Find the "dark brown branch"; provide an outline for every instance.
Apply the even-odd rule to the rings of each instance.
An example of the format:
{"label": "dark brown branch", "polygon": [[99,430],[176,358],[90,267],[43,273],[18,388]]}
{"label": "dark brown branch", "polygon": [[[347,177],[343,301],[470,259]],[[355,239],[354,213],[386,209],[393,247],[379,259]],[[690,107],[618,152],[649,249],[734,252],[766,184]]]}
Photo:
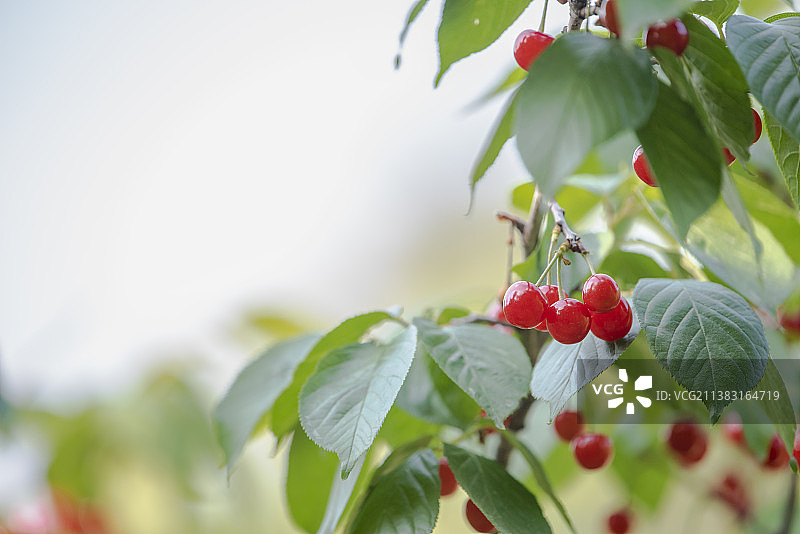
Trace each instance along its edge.
{"label": "dark brown branch", "polygon": [[495,214],[498,220],[511,222],[520,233],[520,234],[524,235],[526,231],[526,222],[522,219],[516,216],[503,211],[497,210]]}
{"label": "dark brown branch", "polygon": [[566,240],[569,244],[569,250],[582,254],[587,254],[588,252],[581,243],[580,238],[568,225],[565,218],[565,210],[555,201],[550,201],[550,210],[553,215],[555,222],[559,227]]}
{"label": "dark brown branch", "polygon": [[538,247],[541,232],[540,232],[545,213],[542,209],[542,196],[538,186],[534,192],[528,221],[523,234],[523,244],[526,258]]}
{"label": "dark brown branch", "polygon": [[566,31],[576,31],[580,30],[582,24],[586,17],[587,9],[587,0],[569,0],[570,12],[569,22]]}

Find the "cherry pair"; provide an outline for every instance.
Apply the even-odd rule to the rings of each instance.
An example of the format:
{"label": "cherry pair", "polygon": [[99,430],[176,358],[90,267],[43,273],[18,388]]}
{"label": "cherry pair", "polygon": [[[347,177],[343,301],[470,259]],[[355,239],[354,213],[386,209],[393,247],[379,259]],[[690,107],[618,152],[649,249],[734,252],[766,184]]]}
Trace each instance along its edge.
{"label": "cherry pair", "polygon": [[604,434],[589,432],[584,432],[584,422],[583,415],[579,412],[566,410],[557,415],[553,422],[554,428],[559,437],[564,441],[569,442],[574,456],[579,465],[589,470],[598,469],[607,464],[613,453],[613,444],[611,439]]}

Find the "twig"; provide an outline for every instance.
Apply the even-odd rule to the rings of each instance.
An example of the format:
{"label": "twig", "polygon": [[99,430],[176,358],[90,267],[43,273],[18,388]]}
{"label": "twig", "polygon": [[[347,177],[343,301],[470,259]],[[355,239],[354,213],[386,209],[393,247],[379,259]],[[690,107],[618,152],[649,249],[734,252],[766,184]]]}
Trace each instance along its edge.
{"label": "twig", "polygon": [[569,244],[569,250],[582,254],[587,254],[588,252],[583,246],[580,241],[580,237],[575,232],[571,230],[567,223],[564,215],[566,211],[555,201],[550,201],[550,210],[553,215],[555,222],[560,228],[565,238]]}
{"label": "twig", "polygon": [[570,12],[569,22],[566,28],[567,31],[579,31],[583,22],[586,17],[587,9],[587,0],[569,0]]}
{"label": "twig", "polygon": [[791,484],[788,497],[787,498],[786,505],[783,518],[783,522],[780,529],[778,530],[777,534],[789,534],[790,532],[794,517],[797,497],[797,476],[792,473],[791,476]]}
{"label": "twig", "polygon": [[525,257],[527,257],[535,251],[539,244],[541,225],[543,221],[544,215],[542,208],[543,198],[538,186],[534,192],[528,221],[523,231],[523,244],[525,252]]}
{"label": "twig", "polygon": [[495,214],[498,220],[511,222],[517,230],[524,236],[526,229],[526,222],[522,219],[516,216],[503,211],[497,210]]}

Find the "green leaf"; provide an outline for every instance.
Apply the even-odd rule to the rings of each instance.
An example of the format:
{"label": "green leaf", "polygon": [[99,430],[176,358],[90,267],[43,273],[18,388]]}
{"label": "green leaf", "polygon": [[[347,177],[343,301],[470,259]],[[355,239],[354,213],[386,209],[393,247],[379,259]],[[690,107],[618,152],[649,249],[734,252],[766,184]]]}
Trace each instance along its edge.
{"label": "green leaf", "polygon": [[418,418],[439,425],[450,425],[465,429],[473,422],[479,411],[474,401],[469,397],[440,369],[427,352],[423,345],[420,341],[417,353],[405,382],[398,395],[396,403],[401,409]]}
{"label": "green leaf", "polygon": [[563,409],[569,399],[617,360],[634,341],[640,330],[638,322],[635,317],[630,331],[625,337],[612,343],[605,342],[596,337],[590,332],[585,339],[578,343],[567,345],[552,340],[540,354],[533,371],[533,376],[530,386],[532,395],[547,402],[550,407],[550,421]]}
{"label": "green leaf", "polygon": [[782,19],[771,24],[743,15],[733,15],[727,23],[727,44],[741,66],[753,94],[769,114],[796,139],[800,139],[800,18],[795,17]]}
{"label": "green leaf", "polygon": [[748,211],[736,185],[726,172],[723,176],[723,182],[721,192],[724,201],[742,230],[746,232],[750,240],[757,261],[761,256],[763,251],[763,247],[756,234],[755,227]]}
{"label": "green leaf", "polygon": [[[784,13],[776,14],[768,17],[764,19],[764,22],[769,23],[775,22],[775,21],[791,17],[800,17],[800,13],[794,12],[786,12]],[[786,0],[788,4],[793,5],[792,0]]]}
{"label": "green leaf", "polygon": [[[367,454],[360,455],[352,469],[348,478],[343,478],[337,475],[334,475],[328,501],[323,519],[317,534],[333,534],[341,517],[360,478],[361,471]],[[344,466],[340,464],[341,469],[344,470]]]}
{"label": "green leaf", "polygon": [[302,388],[299,401],[299,411],[301,424],[310,438],[322,448],[335,452],[343,465],[343,477],[347,475],[359,457],[368,450],[391,407],[410,367],[417,343],[417,332],[415,327],[408,327],[387,345],[363,344],[351,344],[332,351],[320,361],[317,369]]}
{"label": "green leaf", "polygon": [[515,432],[504,430],[503,435],[520,453],[528,464],[538,485],[551,500],[570,529],[575,534],[576,532],[575,528],[563,504],[558,497],[544,469],[543,465],[533,452],[519,438]]}
{"label": "green leaf", "polygon": [[622,32],[624,38],[628,39],[639,36],[642,30],[657,21],[674,18],[679,16],[693,5],[693,0],[616,0],[616,8]]}
{"label": "green leaf", "polygon": [[427,534],[433,531],[438,515],[440,482],[438,472],[438,459],[429,448],[414,453],[398,466],[386,472],[377,473],[349,531],[353,534],[394,533],[412,533]]}
{"label": "green leaf", "polygon": [[445,374],[480,405],[499,428],[503,428],[503,420],[516,409],[521,399],[527,395],[532,366],[524,348],[516,337],[507,335],[485,325],[468,324],[441,328],[429,320],[416,318],[413,323],[418,329],[422,343]]}
{"label": "green leaf", "polygon": [[552,530],[543,515],[536,498],[498,463],[445,442],[444,453],[458,482],[473,501],[498,530],[506,534],[549,534]]}
{"label": "green leaf", "polygon": [[656,47],[653,51],[663,69],[686,101],[693,102],[698,115],[707,126],[707,131],[714,133],[724,147],[728,147],[740,161],[747,161],[754,134],[754,124],[746,80],[736,60],[724,43],[704,24],[690,15],[682,18],[689,32],[689,43],[684,53],[679,57],[665,48]]}
{"label": "green leaf", "polygon": [[721,391],[749,391],[754,388],[764,374],[769,354],[769,349],[763,327],[758,317],[743,298],[729,289],[715,283],[689,280],[643,279],[636,286],[633,297],[633,303],[651,349],[657,360],[678,383],[692,391],[702,392],[703,402],[709,409],[712,422],[717,421],[725,406],[731,402],[711,393]]}
{"label": "green leaf", "polygon": [[796,207],[800,210],[800,143],[765,110],[763,110],[764,122],[776,161]]}
{"label": "green leaf", "polygon": [[271,409],[276,399],[290,384],[297,368],[320,338],[319,334],[310,334],[281,342],[269,348],[246,366],[237,376],[233,383],[215,409],[213,415],[217,436],[225,454],[229,474],[243,447],[256,428],[263,415]]}
{"label": "green leaf", "polygon": [[513,94],[501,113],[501,117],[499,121],[495,126],[491,137],[482,149],[480,157],[472,173],[471,179],[470,200],[471,205],[477,184],[494,162],[505,144],[510,139],[513,134],[514,110],[514,97]]}
{"label": "green leaf", "polygon": [[337,472],[338,462],[335,456],[319,448],[309,440],[298,424],[293,435],[289,453],[286,480],[286,495],[289,512],[292,518],[302,529],[311,534],[315,533],[320,527],[326,507],[332,483]]}
{"label": "green leaf", "polygon": [[500,36],[523,12],[532,0],[507,0],[500,2],[489,0],[445,0],[438,36],[440,68],[433,85],[438,86],[442,77],[452,64],[476,52],[483,50],[497,40]]}
{"label": "green leaf", "polygon": [[325,335],[313,348],[306,359],[298,367],[291,384],[277,399],[272,410],[271,429],[278,439],[290,433],[298,421],[298,398],[302,387],[314,371],[322,357],[332,350],[350,343],[357,342],[369,329],[386,320],[394,319],[394,316],[382,311],[376,311],[348,318]]}
{"label": "green leaf", "polygon": [[715,142],[705,130],[693,107],[680,99],[675,90],[661,83],[657,103],[647,123],[636,130],[650,166],[656,177],[680,236],[685,236],[692,222],[708,210],[719,196],[722,177],[721,154]]}
{"label": "green leaf", "polygon": [[739,6],[739,0],[705,0],[695,2],[692,8],[692,12],[697,15],[703,16],[709,19],[717,25],[720,26],[731,16],[735,13]]}
{"label": "green leaf", "polygon": [[598,268],[598,272],[602,272],[608,274],[613,277],[623,291],[631,290],[636,284],[640,278],[647,277],[663,277],[667,274],[664,269],[660,266],[651,258],[643,254],[616,249],[609,254]]}
{"label": "green leaf", "polygon": [[[795,414],[791,399],[783,380],[773,361],[769,358],[763,377],[756,386],[755,390],[768,392],[770,395],[759,396],[759,402],[762,408],[774,425],[789,451],[793,451],[796,429]],[[778,391],[779,395],[778,400],[769,397]]]}
{"label": "green leaf", "polygon": [[417,0],[412,7],[409,12],[402,30],[399,37],[399,45],[400,49],[395,57],[395,67],[396,69],[400,67],[402,59],[402,49],[408,32],[411,26],[426,5],[429,0]]}
{"label": "green leaf", "polygon": [[515,125],[518,148],[524,163],[546,197],[553,198],[565,178],[576,170],[593,147],[613,137],[623,130],[639,127],[647,118],[653,108],[657,92],[656,77],[652,74],[648,55],[640,50],[630,50],[616,39],[606,39],[583,32],[572,32],[558,39],[531,65],[527,78],[516,96]]}

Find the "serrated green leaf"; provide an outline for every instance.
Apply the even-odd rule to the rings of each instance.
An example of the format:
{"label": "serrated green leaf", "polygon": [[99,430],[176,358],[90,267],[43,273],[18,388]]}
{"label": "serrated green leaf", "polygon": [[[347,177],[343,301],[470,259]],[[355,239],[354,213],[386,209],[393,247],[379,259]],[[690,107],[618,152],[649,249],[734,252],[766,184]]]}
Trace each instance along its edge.
{"label": "serrated green leaf", "polygon": [[498,463],[445,442],[444,453],[458,482],[473,501],[498,530],[506,534],[551,534],[551,529],[543,515],[536,498]]}
{"label": "serrated green leaf", "polygon": [[479,411],[478,407],[473,400],[464,393],[438,366],[432,359],[421,342],[406,380],[397,397],[396,404],[406,412],[420,419],[439,425],[451,425],[464,429],[473,422]]}
{"label": "serrated green leaf", "polygon": [[740,161],[747,161],[754,134],[754,123],[750,105],[749,88],[739,65],[723,41],[719,38],[704,24],[692,16],[685,16],[683,20],[689,32],[689,44],[680,58],[665,48],[657,47],[652,50],[663,69],[685,100],[694,103],[695,109],[707,127],[707,131],[714,133],[723,146],[727,147]]}
{"label": "serrated green leaf", "polygon": [[445,0],[442,17],[437,36],[439,47],[440,68],[433,85],[438,85],[442,77],[452,64],[476,52],[483,50],[497,40],[500,36],[523,12],[532,0],[507,0],[499,3],[491,0]]}
{"label": "serrated green leaf", "polygon": [[642,30],[657,21],[678,17],[693,5],[693,0],[616,0],[616,8],[623,37],[627,39],[639,36]]}
{"label": "serrated green leaf", "polygon": [[503,428],[503,420],[516,409],[521,399],[527,395],[532,366],[524,348],[516,337],[507,335],[485,325],[468,324],[441,328],[431,321],[416,317],[414,324],[419,330],[420,339],[434,360],[449,378],[478,403],[499,428]]}
{"label": "serrated green leaf", "polygon": [[692,8],[692,12],[697,15],[703,16],[709,19],[717,25],[720,26],[731,16],[735,13],[739,6],[739,0],[704,0],[695,2]]}
{"label": "serrated green leaf", "polygon": [[347,475],[358,458],[368,450],[391,407],[410,367],[417,343],[417,329],[410,326],[386,345],[364,344],[351,344],[332,351],[320,361],[317,369],[302,388],[299,400],[299,411],[301,424],[310,438],[322,448],[335,452],[343,465],[343,477]]}
{"label": "serrated green leaf", "polygon": [[301,388],[314,371],[320,360],[329,352],[334,349],[358,341],[371,328],[386,320],[394,319],[394,316],[382,311],[376,311],[355,316],[347,319],[338,325],[319,340],[307,357],[298,367],[291,384],[275,401],[272,412],[271,429],[279,439],[291,432],[298,420],[298,399]]}
{"label": "serrated green leaf", "polygon": [[[781,376],[772,360],[769,359],[763,376],[756,387],[756,391],[764,391],[766,395],[759,395],[759,402],[762,408],[774,425],[789,451],[793,451],[796,430],[795,413],[789,394]],[[773,392],[779,392],[779,397],[775,400]]]}
{"label": "serrated green leaf", "polygon": [[310,334],[278,343],[260,354],[241,371],[214,410],[214,419],[216,434],[225,454],[229,474],[244,446],[265,413],[269,411],[278,397],[290,384],[297,368],[320,338],[318,334]]}
{"label": "serrated green leaf", "polygon": [[594,336],[591,332],[579,343],[567,345],[552,340],[540,354],[535,365],[530,386],[532,395],[547,402],[550,408],[550,421],[560,412],[569,399],[617,360],[634,341],[640,330],[639,324],[635,316],[629,333],[623,338],[612,343],[605,342]]}
{"label": "serrated green leaf", "polygon": [[785,129],[764,109],[764,122],[776,161],[796,207],[800,210],[800,143]]}
{"label": "serrated green leaf", "polygon": [[709,410],[712,422],[717,420],[725,407],[731,402],[711,393],[719,391],[749,391],[754,388],[764,374],[769,354],[769,349],[763,327],[757,315],[741,296],[718,284],[691,280],[641,279],[634,290],[633,303],[651,349],[657,360],[678,383],[692,391],[703,392],[702,399]]}
{"label": "serrated green leaf", "polygon": [[513,134],[514,110],[514,97],[513,94],[502,111],[498,122],[494,127],[493,132],[481,150],[480,157],[476,164],[471,176],[470,199],[470,205],[474,196],[477,183],[482,179],[486,172],[493,164],[506,142],[510,139]]}
{"label": "serrated green leaf", "polygon": [[752,93],[774,119],[796,139],[800,139],[800,18],[795,17],[782,19],[770,24],[745,15],[734,15],[727,22],[727,44],[742,68]]}
{"label": "serrated green leaf", "polygon": [[310,534],[316,532],[320,526],[323,518],[334,477],[337,472],[338,463],[336,456],[321,449],[308,439],[306,435],[298,424],[293,435],[289,453],[286,480],[286,496],[289,513],[297,525]]}
{"label": "serrated green leaf", "polygon": [[613,137],[623,130],[637,128],[646,120],[656,101],[657,81],[652,73],[648,55],[640,50],[630,50],[615,39],[606,39],[583,32],[572,32],[558,39],[530,66],[528,76],[516,96],[515,127],[518,149],[525,165],[546,197],[553,198],[566,177],[575,171],[593,147]]}
{"label": "serrated green leaf", "polygon": [[434,529],[439,509],[439,494],[440,482],[438,472],[438,459],[430,449],[415,452],[399,465],[388,471],[377,473],[365,498],[348,532],[355,534],[391,533],[402,534],[429,534]]}
{"label": "serrated green leaf", "polygon": [[719,196],[722,177],[721,154],[715,142],[708,134],[693,107],[681,99],[675,90],[661,83],[655,108],[646,124],[636,130],[651,168],[656,177],[680,236],[685,236],[692,223],[712,206]]}

